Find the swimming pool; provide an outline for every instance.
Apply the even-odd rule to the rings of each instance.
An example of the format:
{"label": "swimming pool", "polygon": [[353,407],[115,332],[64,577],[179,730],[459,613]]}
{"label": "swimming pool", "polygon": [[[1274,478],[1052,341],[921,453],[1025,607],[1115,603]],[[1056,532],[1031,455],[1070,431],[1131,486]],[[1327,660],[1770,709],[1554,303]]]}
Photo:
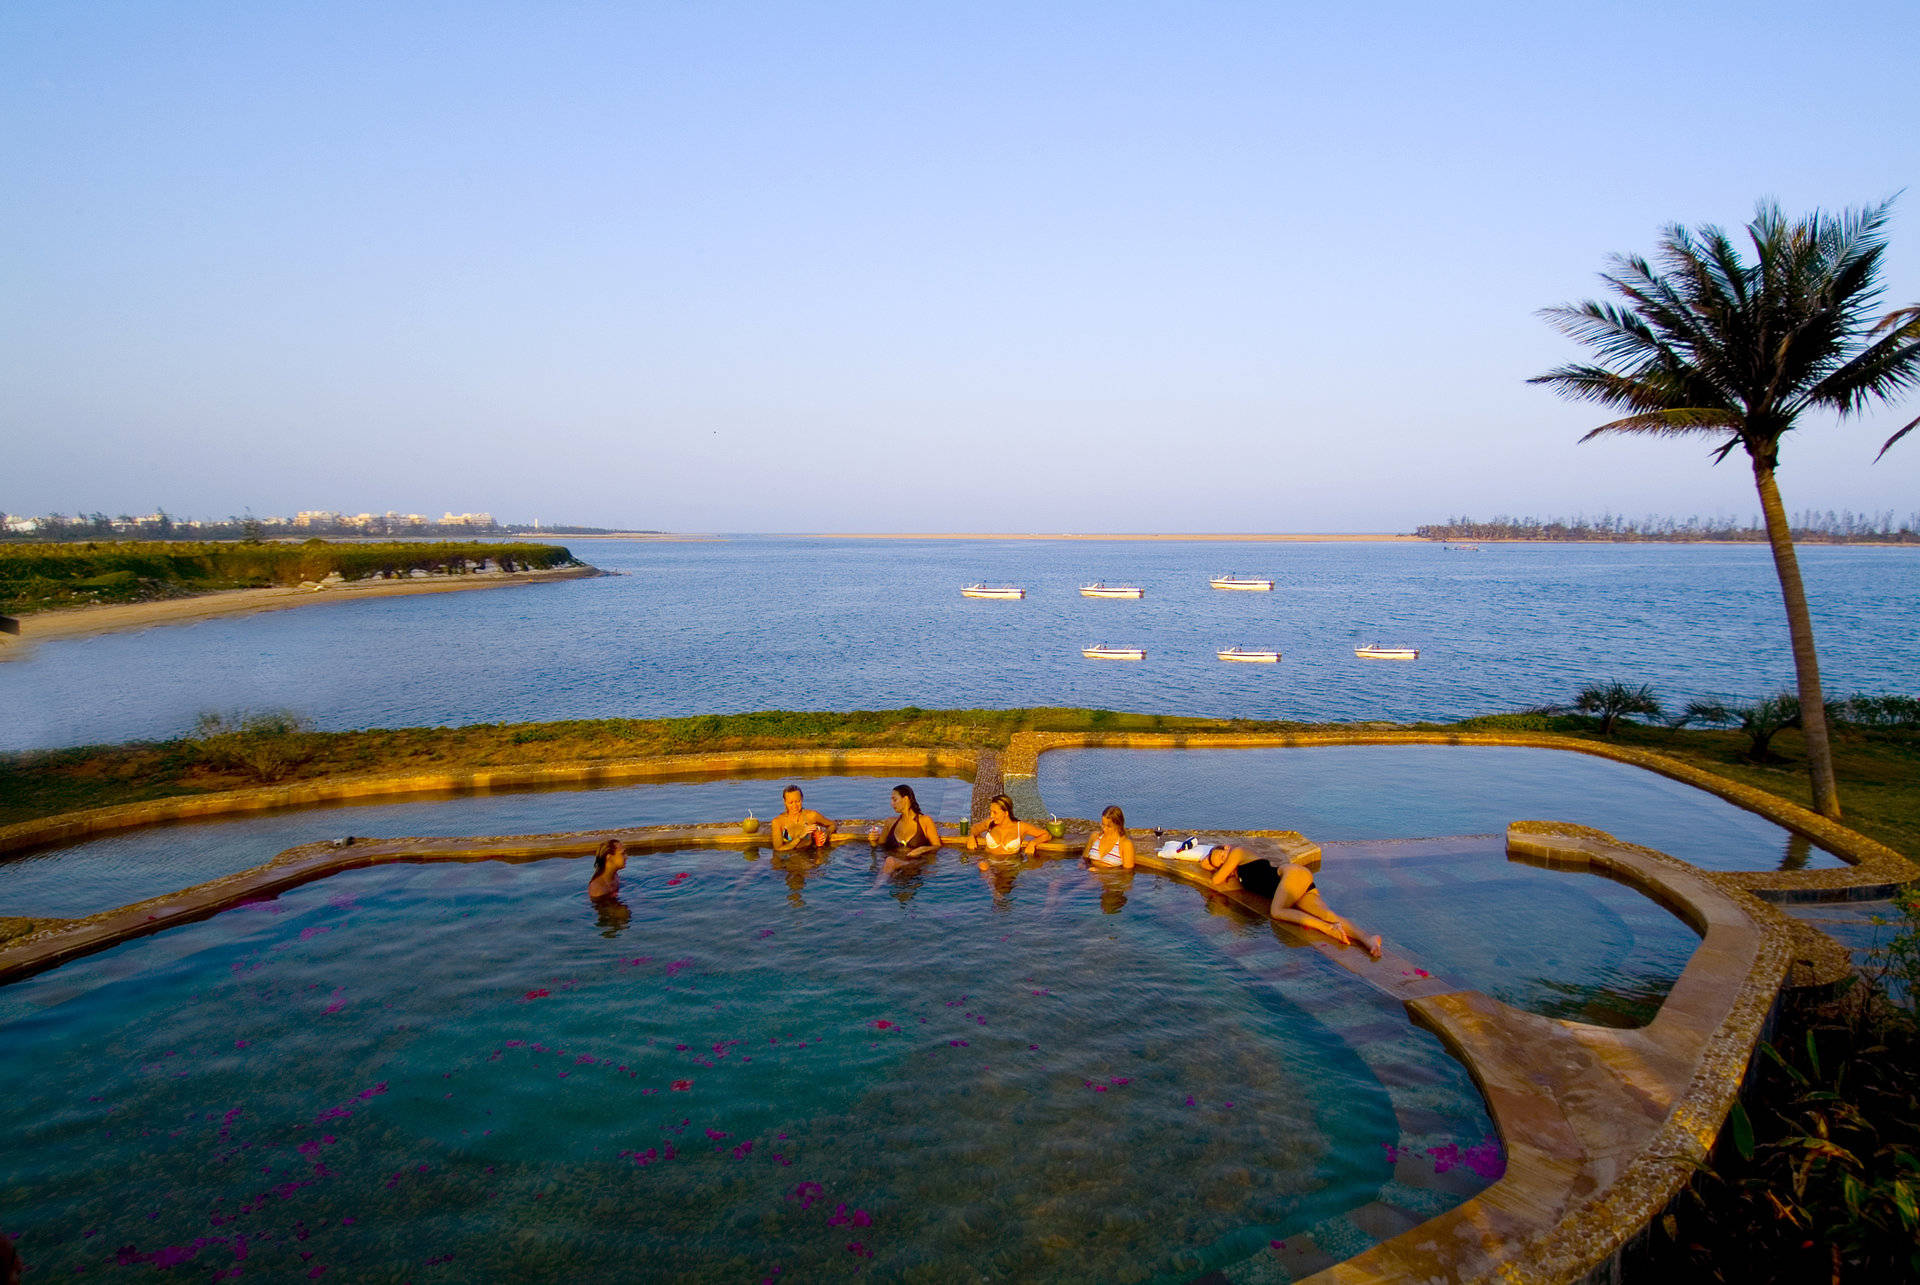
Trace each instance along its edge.
{"label": "swimming pool", "polygon": [[1397,745],[1182,750],[1062,749],[1040,755],[1037,784],[1047,806],[1058,815],[1094,817],[1109,803],[1119,803],[1136,829],[1295,829],[1318,841],[1502,833],[1512,820],[1545,819],[1591,826],[1712,870],[1839,867],[1845,863],[1779,826],[1702,790],[1639,768],[1579,753],[1522,747]]}
{"label": "swimming pool", "polygon": [[628,868],[624,916],[588,904],[581,859],[358,869],[81,960],[0,990],[1,1192],[36,1275],[190,1264],[195,1271],[471,1279],[631,1277],[637,1270],[690,1279],[826,1279],[863,1267],[884,1278],[1188,1279],[1303,1235],[1342,1258],[1374,1240],[1347,1212],[1387,1198],[1419,1220],[1463,1200],[1500,1171],[1483,1105],[1466,1073],[1393,1002],[1317,951],[1295,949],[1246,915],[1207,916],[1197,889],[1149,875],[1096,877],[1066,861],[990,878],[954,853],[904,883],[879,878],[862,843],[815,863],[714,849],[639,858]]}
{"label": "swimming pool", "polygon": [[892,782],[910,782],[924,810],[940,820],[960,821],[970,813],[972,784],[961,779],[900,776],[765,776],[462,796],[329,806],[145,828],[60,847],[0,858],[0,915],[79,917],[173,891],[264,863],[296,844],[351,834],[380,837],[534,833],[739,819],[751,810],[764,819],[779,813],[781,787],[790,782],[803,786],[809,806],[833,817],[885,817]]}

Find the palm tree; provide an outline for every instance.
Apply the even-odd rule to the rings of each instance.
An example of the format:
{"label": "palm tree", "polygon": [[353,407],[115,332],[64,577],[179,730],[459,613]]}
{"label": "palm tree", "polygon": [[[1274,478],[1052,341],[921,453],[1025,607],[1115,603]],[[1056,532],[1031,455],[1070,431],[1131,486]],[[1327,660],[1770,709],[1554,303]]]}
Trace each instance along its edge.
{"label": "palm tree", "polygon": [[[1581,441],[1613,433],[1719,436],[1715,464],[1739,448],[1748,453],[1786,608],[1815,809],[1833,820],[1841,817],[1809,611],[1776,476],[1781,439],[1807,411],[1824,410],[1845,416],[1891,400],[1920,381],[1920,308],[1902,308],[1874,323],[1891,201],[1835,216],[1817,212],[1791,224],[1772,203],[1762,202],[1745,230],[1756,258],[1749,264],[1724,229],[1711,225],[1692,231],[1674,224],[1662,232],[1657,255],[1660,270],[1639,255],[1613,256],[1601,277],[1621,301],[1584,301],[1543,311],[1555,328],[1594,351],[1596,363],[1565,365],[1528,382],[1546,384],[1568,398],[1625,410],[1628,414],[1589,431]],[[1920,423],[1918,418],[1890,436],[1881,453]]]}

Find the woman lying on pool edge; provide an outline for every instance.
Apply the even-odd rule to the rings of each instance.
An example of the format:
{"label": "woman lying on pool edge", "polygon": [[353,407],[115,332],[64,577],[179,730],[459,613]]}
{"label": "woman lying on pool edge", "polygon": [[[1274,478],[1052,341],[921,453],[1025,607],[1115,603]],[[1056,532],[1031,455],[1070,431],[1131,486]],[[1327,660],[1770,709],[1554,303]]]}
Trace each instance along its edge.
{"label": "woman lying on pool edge", "polygon": [[1359,941],[1375,960],[1382,955],[1382,939],[1378,934],[1367,936],[1359,926],[1332,911],[1318,891],[1311,869],[1293,860],[1281,867],[1238,846],[1216,847],[1198,863],[1208,875],[1210,885],[1223,890],[1242,889],[1258,897],[1271,897],[1269,912],[1271,919],[1322,933],[1347,946]]}

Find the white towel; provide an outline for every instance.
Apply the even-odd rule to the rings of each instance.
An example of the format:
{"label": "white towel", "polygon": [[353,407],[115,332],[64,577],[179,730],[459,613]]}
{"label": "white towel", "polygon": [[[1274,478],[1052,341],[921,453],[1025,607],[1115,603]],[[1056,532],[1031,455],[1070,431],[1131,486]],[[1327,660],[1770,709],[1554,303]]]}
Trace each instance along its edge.
{"label": "white towel", "polygon": [[1191,838],[1187,840],[1167,840],[1158,851],[1158,855],[1164,858],[1175,860],[1198,861],[1211,853],[1217,845],[1201,842]]}

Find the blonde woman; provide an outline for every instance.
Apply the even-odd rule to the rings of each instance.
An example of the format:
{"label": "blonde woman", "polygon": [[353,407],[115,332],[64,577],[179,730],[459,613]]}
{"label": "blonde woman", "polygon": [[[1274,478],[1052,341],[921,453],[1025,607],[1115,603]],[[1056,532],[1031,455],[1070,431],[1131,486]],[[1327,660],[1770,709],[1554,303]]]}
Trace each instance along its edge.
{"label": "blonde woman", "polygon": [[1131,838],[1127,835],[1124,813],[1118,805],[1109,805],[1101,813],[1099,832],[1090,838],[1084,856],[1093,868],[1133,869],[1135,861],[1135,849]]}

